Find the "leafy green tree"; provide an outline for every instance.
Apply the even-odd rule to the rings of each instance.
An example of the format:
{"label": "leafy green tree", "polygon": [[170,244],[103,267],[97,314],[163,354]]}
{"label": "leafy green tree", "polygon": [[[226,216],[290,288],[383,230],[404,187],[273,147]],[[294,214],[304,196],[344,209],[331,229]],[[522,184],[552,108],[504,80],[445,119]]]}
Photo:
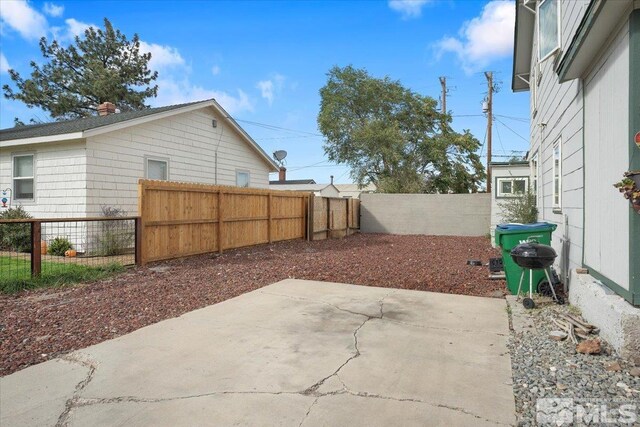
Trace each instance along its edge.
{"label": "leafy green tree", "polygon": [[326,139],[324,148],[329,160],[350,165],[352,178],[361,185],[375,183],[379,191],[393,193],[450,193],[476,192],[485,177],[484,168],[477,153],[481,143],[467,130],[459,134],[450,127],[451,117],[436,110],[437,104],[434,99],[413,92],[387,77],[380,79],[370,76],[366,71],[348,66],[343,68],[335,67],[329,71],[327,84],[320,90],[321,104],[318,119],[319,128]]}
{"label": "leafy green tree", "polygon": [[76,36],[73,44],[67,47],[61,45],[55,39],[49,44],[46,38],[40,39],[40,49],[46,61],[43,65],[39,65],[33,60],[30,65],[32,69],[30,78],[25,79],[14,69],[9,70],[10,76],[17,89],[15,90],[7,84],[3,86],[4,96],[9,99],[22,101],[29,107],[39,107],[49,112],[52,117],[59,120],[85,117],[96,114],[96,107],[103,102],[114,102],[121,111],[137,110],[145,108],[144,99],[157,96],[158,85],[150,86],[158,77],[157,72],[152,72],[148,66],[152,54],[140,52],[140,40],[136,33],[130,41],[105,18],[104,23],[104,30],[91,27],[86,30],[83,38]]}

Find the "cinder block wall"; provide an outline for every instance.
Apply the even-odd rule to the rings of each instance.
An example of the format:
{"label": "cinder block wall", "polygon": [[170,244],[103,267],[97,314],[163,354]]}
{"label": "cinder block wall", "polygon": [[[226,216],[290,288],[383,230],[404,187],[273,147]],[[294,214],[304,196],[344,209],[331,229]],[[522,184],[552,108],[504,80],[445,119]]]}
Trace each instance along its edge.
{"label": "cinder block wall", "polygon": [[491,213],[491,199],[490,194],[372,194],[362,193],[361,198],[361,224],[360,231],[364,233],[411,234],[442,235],[473,236],[482,236],[487,234],[489,230]]}

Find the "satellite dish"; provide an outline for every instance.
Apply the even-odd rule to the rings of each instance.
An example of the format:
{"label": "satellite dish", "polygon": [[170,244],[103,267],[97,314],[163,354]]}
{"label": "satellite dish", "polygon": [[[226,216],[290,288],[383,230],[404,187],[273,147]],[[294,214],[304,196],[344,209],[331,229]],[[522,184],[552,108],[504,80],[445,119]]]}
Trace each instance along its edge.
{"label": "satellite dish", "polygon": [[288,153],[284,150],[278,150],[273,153],[273,155],[274,159],[279,162],[282,163],[282,161],[286,158],[287,154]]}

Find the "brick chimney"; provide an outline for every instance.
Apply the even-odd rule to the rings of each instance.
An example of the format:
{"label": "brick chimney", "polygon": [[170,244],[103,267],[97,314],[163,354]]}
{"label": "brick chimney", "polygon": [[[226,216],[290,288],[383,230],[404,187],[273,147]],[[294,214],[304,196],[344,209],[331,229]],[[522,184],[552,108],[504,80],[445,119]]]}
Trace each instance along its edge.
{"label": "brick chimney", "polygon": [[286,168],[282,166],[281,166],[279,170],[279,181],[281,182],[285,182],[286,180]]}
{"label": "brick chimney", "polygon": [[116,107],[113,103],[109,102],[104,102],[98,106],[97,110],[100,116],[105,116],[116,113]]}

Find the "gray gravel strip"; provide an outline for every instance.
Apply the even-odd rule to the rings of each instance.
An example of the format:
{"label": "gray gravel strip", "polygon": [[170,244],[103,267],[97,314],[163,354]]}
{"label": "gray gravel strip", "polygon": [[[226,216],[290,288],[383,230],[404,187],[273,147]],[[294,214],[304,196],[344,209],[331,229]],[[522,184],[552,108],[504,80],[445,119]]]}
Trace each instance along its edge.
{"label": "gray gravel strip", "polygon": [[[563,424],[559,414],[554,420],[557,425],[610,425],[623,424],[640,425],[640,370],[617,356],[609,344],[601,340],[602,353],[598,355],[577,354],[575,345],[570,340],[554,341],[549,336],[550,332],[559,329],[550,321],[554,312],[578,314],[577,308],[566,305],[560,306],[550,302],[538,301],[536,308],[525,312],[513,298],[508,298],[512,325],[528,325],[523,328],[512,328],[511,335],[508,345],[511,352],[514,389],[518,426],[527,426],[544,424],[546,414],[543,410],[550,401],[538,399],[559,398],[573,401],[552,401],[569,404]],[[627,416],[615,410],[626,404]],[[608,419],[602,420],[603,408],[610,410]],[[586,408],[586,412],[580,413],[578,406]]]}

